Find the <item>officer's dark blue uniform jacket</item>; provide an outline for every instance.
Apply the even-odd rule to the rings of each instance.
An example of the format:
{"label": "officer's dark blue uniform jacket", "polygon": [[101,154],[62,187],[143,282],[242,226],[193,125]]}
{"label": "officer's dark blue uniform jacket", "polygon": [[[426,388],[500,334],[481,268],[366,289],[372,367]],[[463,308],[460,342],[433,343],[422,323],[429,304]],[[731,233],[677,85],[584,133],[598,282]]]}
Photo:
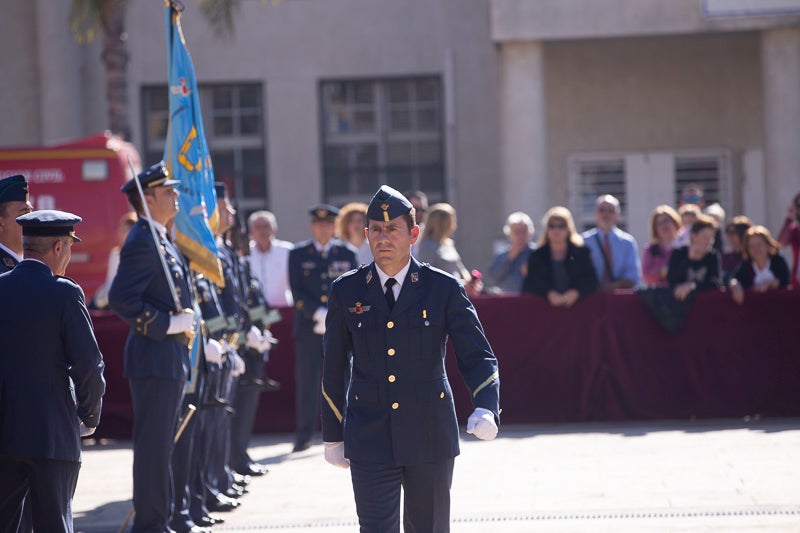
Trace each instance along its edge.
{"label": "officer's dark blue uniform jacket", "polygon": [[[109,292],[109,306],[132,328],[126,343],[124,373],[126,377],[165,377],[185,380],[189,372],[189,353],[187,345],[181,342],[178,336],[168,339],[167,332],[171,314],[175,314],[175,305],[157,252],[147,220],[141,219],[132,228],[120,253],[120,263]],[[191,290],[189,285],[188,270],[181,255],[175,246],[159,237],[159,252],[165,256],[182,308],[193,308]]]}
{"label": "officer's dark blue uniform jacket", "polygon": [[[323,406],[323,441],[328,442],[344,441],[346,458],[376,464],[407,465],[441,461],[459,454],[459,432],[451,387],[445,371],[445,348],[448,337],[452,341],[459,369],[471,393],[474,406],[491,410],[499,421],[499,379],[497,361],[484,334],[476,313],[461,284],[449,274],[413,259],[394,307],[390,314],[374,263],[347,273],[333,283],[329,302],[324,343]],[[352,381],[346,399],[344,385],[351,351],[353,367]]]}
{"label": "officer's dark blue uniform jacket", "polygon": [[331,245],[325,258],[316,250],[313,239],[299,243],[290,251],[289,260],[289,270],[290,284],[295,304],[294,336],[305,334],[311,334],[314,326],[313,316],[318,307],[327,307],[328,295],[331,283],[342,274],[357,266],[356,253],[352,247],[337,239],[333,239]]}
{"label": "officer's dark blue uniform jacket", "polygon": [[89,427],[96,427],[99,423],[105,384],[102,373],[104,365],[94,334],[81,288],[70,279],[53,275],[47,266],[38,261],[28,260],[20,263],[14,270],[0,276],[0,294],[5,305],[0,306],[0,442],[0,454],[7,456],[79,461],[81,453],[78,417]]}

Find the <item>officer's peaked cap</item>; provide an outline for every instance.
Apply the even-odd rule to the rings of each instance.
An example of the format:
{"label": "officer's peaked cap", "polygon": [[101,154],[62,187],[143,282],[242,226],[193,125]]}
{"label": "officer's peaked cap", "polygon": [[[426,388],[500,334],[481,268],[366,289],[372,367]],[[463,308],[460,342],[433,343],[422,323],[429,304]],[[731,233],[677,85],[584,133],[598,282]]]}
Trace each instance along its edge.
{"label": "officer's peaked cap", "polygon": [[[170,174],[164,162],[160,161],[137,175],[143,189],[153,188],[161,186],[172,186],[180,183],[178,180],[170,179]],[[132,178],[121,187],[122,192],[129,194],[137,193],[136,181]]]}
{"label": "officer's peaked cap", "polygon": [[18,174],[3,178],[0,182],[0,203],[5,202],[18,201],[27,202],[29,198],[28,184],[23,175]]}
{"label": "officer's peaked cap", "polygon": [[309,208],[309,213],[311,216],[312,221],[333,221],[339,213],[339,209],[334,206],[327,204],[317,204]]}
{"label": "officer's peaked cap", "polygon": [[53,210],[39,210],[22,215],[16,218],[17,223],[21,226],[23,235],[32,236],[71,236],[76,243],[82,240],[75,235],[74,226],[82,221],[81,217],[68,212]]}
{"label": "officer's peaked cap", "polygon": [[410,212],[413,206],[405,196],[393,188],[383,184],[371,199],[367,212],[368,219],[373,220],[388,221],[400,216],[404,215]]}

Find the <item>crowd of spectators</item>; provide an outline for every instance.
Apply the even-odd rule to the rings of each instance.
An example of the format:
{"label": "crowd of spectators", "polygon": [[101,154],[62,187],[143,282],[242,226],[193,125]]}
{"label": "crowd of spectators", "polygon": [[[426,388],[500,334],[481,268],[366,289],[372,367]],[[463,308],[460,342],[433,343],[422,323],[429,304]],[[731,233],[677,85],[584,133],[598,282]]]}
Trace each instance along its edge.
{"label": "crowd of spectators", "polygon": [[[799,259],[800,247],[800,193],[791,201],[784,224],[775,238],[766,227],[741,214],[728,217],[719,203],[705,205],[702,187],[692,183],[683,189],[677,206],[662,204],[654,208],[649,217],[649,241],[641,248],[633,236],[616,225],[622,213],[619,199],[609,194],[599,195],[595,202],[595,226],[579,232],[569,208],[561,206],[551,207],[542,219],[541,235],[534,243],[535,225],[530,215],[520,211],[509,214],[502,229],[507,241],[496,252],[483,277],[478,270],[471,270],[464,265],[454,239],[457,226],[456,209],[448,203],[429,204],[423,191],[408,191],[407,196],[415,208],[421,235],[411,250],[415,257],[447,272],[462,281],[469,295],[533,293],[547,299],[552,306],[571,306],[582,296],[598,290],[668,288],[676,301],[684,301],[694,292],[727,288],[735,302],[743,304],[747,290],[760,292],[800,285]],[[366,224],[366,204],[353,202],[342,207],[336,225],[338,237],[352,246],[362,264],[372,261],[364,231]],[[792,269],[778,252],[790,245],[792,256]]]}

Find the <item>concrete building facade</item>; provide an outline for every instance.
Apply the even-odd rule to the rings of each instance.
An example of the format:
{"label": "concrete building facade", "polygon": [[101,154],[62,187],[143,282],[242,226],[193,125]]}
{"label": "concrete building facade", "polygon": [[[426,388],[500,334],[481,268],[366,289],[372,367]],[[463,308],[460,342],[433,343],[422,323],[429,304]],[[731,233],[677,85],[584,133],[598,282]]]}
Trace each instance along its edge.
{"label": "concrete building facade", "polygon": [[[200,85],[206,128],[219,177],[231,181],[244,211],[265,207],[277,213],[282,238],[299,241],[308,234],[305,207],[320,201],[367,200],[378,181],[428,191],[433,200],[452,202],[460,214],[456,241],[468,267],[485,268],[507,213],[523,209],[538,223],[548,206],[568,205],[581,225],[591,225],[593,197],[606,192],[621,196],[624,225],[643,244],[648,237],[647,218],[657,203],[675,203],[681,184],[697,180],[731,215],[743,213],[777,231],[791,197],[800,189],[800,2],[768,0],[759,11],[740,9],[747,2],[722,0],[284,0],[270,3],[244,1],[236,18],[235,36],[228,40],[215,39],[194,3],[188,1],[182,23]],[[69,33],[65,3],[15,0],[5,3],[0,21],[0,119],[0,146],[44,144],[93,134],[105,128],[104,76],[98,43],[79,47]],[[134,142],[148,161],[159,155],[166,117],[159,98],[166,86],[164,12],[159,2],[130,2],[127,8],[129,101]]]}

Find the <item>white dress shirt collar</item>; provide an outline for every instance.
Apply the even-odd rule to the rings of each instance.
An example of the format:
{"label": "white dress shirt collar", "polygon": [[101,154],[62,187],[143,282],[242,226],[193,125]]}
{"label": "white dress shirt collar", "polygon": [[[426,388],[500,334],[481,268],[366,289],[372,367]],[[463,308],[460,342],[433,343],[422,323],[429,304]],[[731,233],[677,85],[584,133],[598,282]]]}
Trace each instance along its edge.
{"label": "white dress shirt collar", "polygon": [[379,279],[381,283],[381,287],[385,287],[386,281],[391,277],[393,277],[397,281],[393,288],[396,297],[399,296],[400,291],[403,283],[411,264],[411,260],[410,257],[408,263],[394,276],[390,276],[383,271],[375,263],[375,268],[378,274]]}

